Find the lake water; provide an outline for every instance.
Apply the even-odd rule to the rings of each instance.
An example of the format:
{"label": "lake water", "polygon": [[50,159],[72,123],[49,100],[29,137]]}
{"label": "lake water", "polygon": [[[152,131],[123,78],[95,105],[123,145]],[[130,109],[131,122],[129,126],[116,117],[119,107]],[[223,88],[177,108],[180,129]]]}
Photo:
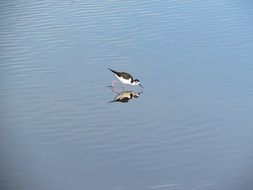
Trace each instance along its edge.
{"label": "lake water", "polygon": [[[142,1],[134,0],[120,1],[108,0],[104,1],[58,0],[37,1],[33,0],[15,1],[1,1],[0,24],[0,75],[0,117],[1,121],[0,142],[1,155],[0,180],[0,189],[11,190],[175,190],[252,190],[253,162],[253,4],[250,0],[228,0],[156,1],[152,0]],[[115,78],[107,68],[128,72],[140,80],[144,88],[128,86],[124,89],[133,93],[140,93],[138,98],[133,98],[126,102],[110,102],[123,90],[117,82],[114,91],[107,87]]]}

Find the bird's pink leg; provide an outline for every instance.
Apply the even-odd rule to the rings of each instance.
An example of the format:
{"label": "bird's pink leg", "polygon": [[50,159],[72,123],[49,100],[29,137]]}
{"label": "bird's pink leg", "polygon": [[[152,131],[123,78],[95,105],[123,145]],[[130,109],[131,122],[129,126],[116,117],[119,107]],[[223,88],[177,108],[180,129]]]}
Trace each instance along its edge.
{"label": "bird's pink leg", "polygon": [[112,83],[112,85],[110,86],[114,87],[114,83],[116,83],[116,80],[113,80]]}
{"label": "bird's pink leg", "polygon": [[120,94],[118,92],[113,89],[115,88],[111,88],[111,90],[113,93]]}

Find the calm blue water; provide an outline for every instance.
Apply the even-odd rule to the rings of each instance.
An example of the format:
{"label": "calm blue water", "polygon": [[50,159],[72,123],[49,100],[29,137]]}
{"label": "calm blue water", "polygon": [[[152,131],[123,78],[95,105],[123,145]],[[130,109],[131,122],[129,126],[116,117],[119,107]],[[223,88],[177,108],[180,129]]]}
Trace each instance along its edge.
{"label": "calm blue water", "polygon": [[[1,152],[0,189],[13,190],[137,190],[253,190],[253,160],[253,116],[253,2],[240,0],[144,1],[131,0],[125,1],[92,1],[71,0],[35,1],[31,0],[17,1],[3,0],[1,4],[0,21],[0,75],[0,118],[1,122],[0,143]],[[126,103],[117,102],[109,103],[118,95],[107,87],[115,78],[107,67],[117,70],[129,72],[135,77],[141,80],[144,89],[129,86],[124,90],[140,93],[139,98],[132,98]],[[121,90],[119,83],[115,89],[119,94]]]}

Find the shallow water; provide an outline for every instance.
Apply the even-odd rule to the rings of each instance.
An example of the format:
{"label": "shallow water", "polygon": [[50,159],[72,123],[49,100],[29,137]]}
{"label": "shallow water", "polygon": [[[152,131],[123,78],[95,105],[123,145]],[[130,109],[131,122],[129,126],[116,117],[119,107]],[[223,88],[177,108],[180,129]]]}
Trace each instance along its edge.
{"label": "shallow water", "polygon": [[[210,0],[206,1],[139,1],[131,0],[122,2],[112,1],[37,1],[27,0],[22,2],[14,1],[2,1],[0,15],[1,25],[0,38],[1,55],[0,68],[1,77],[0,92],[0,116],[1,122],[0,145],[1,151],[0,184],[1,189],[23,190],[32,189],[61,189],[118,190],[122,189],[141,190],[156,189],[165,190],[224,190],[253,189],[252,177],[253,161],[253,120],[252,116],[253,100],[253,53],[253,31],[252,18],[253,4],[249,1]],[[113,92],[107,87],[115,78],[107,67],[117,70],[129,72],[141,81],[144,88],[126,86],[125,90],[140,93],[138,98],[133,98],[126,102],[111,102],[121,91],[121,87],[118,83]]]}

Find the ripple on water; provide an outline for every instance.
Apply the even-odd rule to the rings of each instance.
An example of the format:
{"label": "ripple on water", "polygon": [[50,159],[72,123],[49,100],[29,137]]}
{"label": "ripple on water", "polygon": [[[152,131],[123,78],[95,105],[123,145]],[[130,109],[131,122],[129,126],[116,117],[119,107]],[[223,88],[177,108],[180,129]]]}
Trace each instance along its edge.
{"label": "ripple on water", "polygon": [[[131,0],[119,2],[112,0],[98,2],[90,1],[38,1],[26,0],[21,3],[14,1],[2,1],[0,40],[1,56],[0,71],[5,83],[0,83],[1,101],[0,117],[4,124],[5,130],[1,137],[4,141],[4,146],[9,145],[3,156],[7,167],[10,155],[19,159],[12,161],[25,165],[18,168],[6,168],[0,170],[6,174],[3,179],[5,184],[11,184],[14,178],[18,178],[23,184],[46,175],[51,180],[36,180],[44,184],[52,184],[51,189],[73,189],[73,185],[69,184],[66,179],[72,179],[78,187],[89,189],[97,189],[105,183],[104,189],[212,189],[218,187],[219,183],[230,181],[241,182],[238,178],[238,173],[243,174],[252,159],[250,153],[251,135],[252,80],[251,51],[253,38],[250,7],[233,2],[221,1],[155,1],[151,0],[144,2]],[[113,77],[106,69],[110,67],[129,70],[143,79],[145,88],[139,98],[126,104],[108,103],[115,96],[105,87]],[[32,167],[31,172],[24,163]],[[94,183],[91,178],[102,183]]]}

